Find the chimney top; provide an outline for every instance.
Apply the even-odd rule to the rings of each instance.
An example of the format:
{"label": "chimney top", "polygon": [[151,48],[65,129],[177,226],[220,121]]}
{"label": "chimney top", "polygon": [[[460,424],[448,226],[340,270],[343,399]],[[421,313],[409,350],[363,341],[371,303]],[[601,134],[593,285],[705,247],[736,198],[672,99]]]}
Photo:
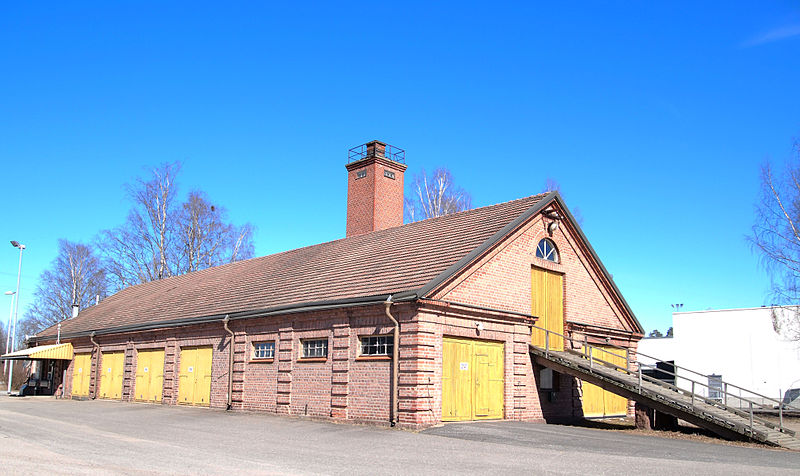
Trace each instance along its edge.
{"label": "chimney top", "polygon": [[348,174],[347,217],[346,236],[352,236],[402,225],[404,200],[403,193],[404,173],[407,167],[405,163],[405,151],[380,141],[372,141],[349,149],[346,167]]}
{"label": "chimney top", "polygon": [[405,150],[376,140],[374,140],[352,148],[348,150],[348,164],[369,158],[383,158],[403,164],[405,163]]}

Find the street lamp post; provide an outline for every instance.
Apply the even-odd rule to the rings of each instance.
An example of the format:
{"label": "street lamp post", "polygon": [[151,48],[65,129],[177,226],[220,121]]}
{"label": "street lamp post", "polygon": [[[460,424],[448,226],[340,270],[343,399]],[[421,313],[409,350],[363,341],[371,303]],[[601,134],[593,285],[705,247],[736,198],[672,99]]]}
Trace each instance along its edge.
{"label": "street lamp post", "polygon": [[[23,244],[12,240],[11,245],[20,250],[19,259],[18,273],[17,286],[15,294],[16,296],[14,310],[14,323],[11,344],[11,351],[13,352],[16,345],[16,330],[18,317],[19,299],[19,294],[21,274],[21,269],[23,250],[27,247]],[[11,392],[13,369],[14,364],[13,359],[8,366],[8,396]]]}
{"label": "street lamp post", "polygon": [[[14,297],[17,291],[8,291],[4,294],[11,297],[10,309],[6,332],[7,334],[7,340],[6,342],[5,353],[9,353],[11,337],[11,322],[13,317],[14,303],[15,302]],[[7,369],[8,363],[7,359],[4,363],[4,373]]]}

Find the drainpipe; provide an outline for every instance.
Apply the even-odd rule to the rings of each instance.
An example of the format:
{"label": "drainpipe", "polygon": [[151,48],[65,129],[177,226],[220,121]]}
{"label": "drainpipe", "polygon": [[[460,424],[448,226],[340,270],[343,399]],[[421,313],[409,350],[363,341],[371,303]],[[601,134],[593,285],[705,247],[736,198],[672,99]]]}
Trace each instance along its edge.
{"label": "drainpipe", "polygon": [[385,311],[386,315],[392,322],[394,326],[393,339],[392,375],[391,409],[390,424],[393,428],[396,425],[398,417],[398,403],[399,391],[398,387],[399,379],[399,337],[400,327],[399,322],[395,319],[391,313],[390,308],[393,303],[391,294],[385,302]]}
{"label": "drainpipe", "polygon": [[[96,333],[95,331],[92,331],[90,335],[90,340],[95,347],[97,351],[97,356],[98,362],[95,368],[99,371],[100,348],[99,344],[95,341],[95,337]],[[95,384],[95,391],[93,392],[92,399],[96,399],[97,390]],[[97,379],[97,372],[95,372],[95,379]],[[90,368],[90,373],[91,371],[91,366]],[[97,382],[94,383],[97,384]]]}
{"label": "drainpipe", "polygon": [[230,337],[229,359],[228,380],[227,405],[226,410],[230,410],[232,406],[232,375],[234,363],[234,333],[229,329],[228,325],[229,319],[230,321],[229,315],[226,315],[222,321],[224,325],[224,329],[229,333]]}

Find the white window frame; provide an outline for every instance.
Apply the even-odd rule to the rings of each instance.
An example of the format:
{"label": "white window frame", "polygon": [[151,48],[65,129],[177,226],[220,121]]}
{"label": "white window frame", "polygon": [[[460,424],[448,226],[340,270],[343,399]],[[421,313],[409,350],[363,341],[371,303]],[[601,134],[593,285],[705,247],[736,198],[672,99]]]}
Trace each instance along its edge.
{"label": "white window frame", "polygon": [[542,238],[537,244],[535,255],[538,258],[542,259],[556,263],[560,263],[560,258],[558,249],[553,240],[546,238]]}
{"label": "white window frame", "polygon": [[[366,335],[364,336],[360,336],[359,341],[359,355],[366,357],[391,357],[393,352],[393,336],[389,335]],[[364,353],[365,345],[376,350],[376,353]],[[378,352],[382,347],[385,352],[381,353]],[[374,341],[374,343],[364,342],[366,341]]]}
{"label": "white window frame", "polygon": [[[255,360],[269,360],[274,359],[275,353],[275,341],[255,341],[251,343],[253,348],[252,359]],[[269,351],[270,355],[258,355],[263,352],[265,354]],[[260,349],[259,346],[267,346],[263,349]]]}
{"label": "white window frame", "polygon": [[301,340],[301,346],[302,358],[306,359],[321,358],[327,358],[328,354],[328,338],[311,338]]}

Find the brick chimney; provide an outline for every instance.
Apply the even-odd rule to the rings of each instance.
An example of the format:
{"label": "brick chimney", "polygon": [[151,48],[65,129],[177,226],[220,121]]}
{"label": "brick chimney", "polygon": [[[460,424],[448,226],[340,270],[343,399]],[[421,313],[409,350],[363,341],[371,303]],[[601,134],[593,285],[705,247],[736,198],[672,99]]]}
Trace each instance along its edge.
{"label": "brick chimney", "polygon": [[347,167],[348,175],[347,214],[346,236],[352,236],[403,225],[403,198],[405,163],[405,151],[379,141],[372,141],[349,150]]}

